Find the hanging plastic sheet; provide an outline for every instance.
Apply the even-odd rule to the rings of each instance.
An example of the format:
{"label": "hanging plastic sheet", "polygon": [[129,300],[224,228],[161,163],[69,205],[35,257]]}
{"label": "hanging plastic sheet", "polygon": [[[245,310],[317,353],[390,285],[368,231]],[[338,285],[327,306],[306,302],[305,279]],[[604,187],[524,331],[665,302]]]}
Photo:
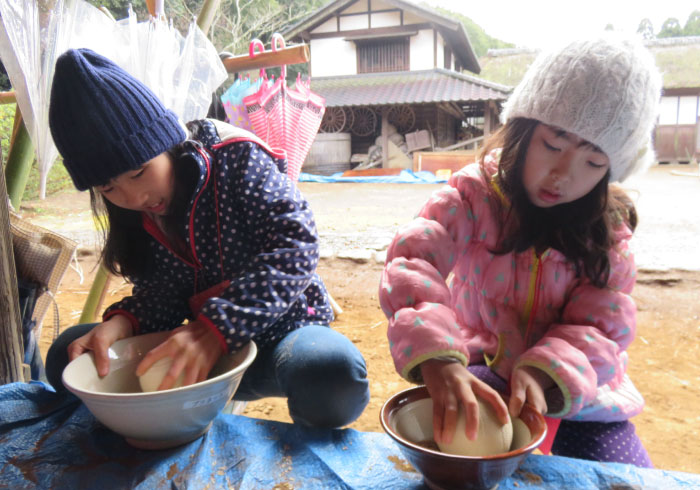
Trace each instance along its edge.
{"label": "hanging plastic sheet", "polygon": [[70,47],[72,42],[83,39],[86,46],[89,39],[94,41],[88,44],[103,49],[109,46],[105,41],[115,35],[115,24],[104,13],[84,2],[75,0],[0,0],[0,55],[11,82],[26,127],[34,147],[41,178],[40,189],[41,198],[45,196],[46,179],[49,170],[57,155],[48,127],[48,108],[51,84],[56,57]]}
{"label": "hanging plastic sheet", "polygon": [[130,9],[128,19],[119,22],[122,46],[127,46],[113,60],[148,86],[160,98],[164,105],[177,114],[183,122],[205,117],[211,102],[212,94],[228,76],[216,49],[193,21],[189,25],[187,34],[184,38],[168,19],[161,15],[139,23],[134,12]]}
{"label": "hanging plastic sheet", "polygon": [[81,0],[0,0],[0,54],[17,97],[17,102],[36,152],[41,177],[40,196],[45,197],[46,178],[57,154],[48,126],[48,109],[51,85],[56,58],[69,48],[89,48],[111,59],[142,81],[159,96],[166,106],[175,112],[183,122],[206,116],[213,92],[228,76],[214,47],[193,21],[184,38],[164,16],[138,23],[132,11],[127,19],[117,22],[98,9]]}

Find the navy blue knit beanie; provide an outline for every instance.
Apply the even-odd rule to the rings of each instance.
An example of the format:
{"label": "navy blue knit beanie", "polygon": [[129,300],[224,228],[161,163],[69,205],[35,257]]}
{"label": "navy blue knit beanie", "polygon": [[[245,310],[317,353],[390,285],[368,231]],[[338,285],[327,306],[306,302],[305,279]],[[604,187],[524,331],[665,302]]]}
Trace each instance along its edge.
{"label": "navy blue knit beanie", "polygon": [[57,60],[51,92],[49,111],[49,124],[52,136],[57,148],[64,160],[64,164],[78,190],[106,184],[113,178],[125,172],[137,169],[151,159],[185,140],[186,135],[175,114],[166,108],[153,92],[142,83],[108,59],[88,49],[66,51]]}

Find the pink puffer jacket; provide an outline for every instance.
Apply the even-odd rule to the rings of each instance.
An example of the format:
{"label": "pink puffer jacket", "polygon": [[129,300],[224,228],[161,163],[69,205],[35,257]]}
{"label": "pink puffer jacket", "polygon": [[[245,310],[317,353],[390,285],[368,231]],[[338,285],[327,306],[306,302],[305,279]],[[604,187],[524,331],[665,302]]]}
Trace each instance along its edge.
{"label": "pink puffer jacket", "polygon": [[[379,292],[381,306],[389,320],[388,337],[397,372],[410,381],[420,382],[419,364],[431,358],[446,356],[458,358],[463,364],[485,362],[496,373],[507,381],[515,367],[536,366],[554,379],[564,400],[551,416],[577,420],[612,421],[625,420],[641,411],[644,401],[626,374],[627,348],[635,336],[635,305],[629,295],[634,285],[636,273],[633,257],[628,250],[629,230],[623,223],[615,232],[616,245],[609,253],[611,272],[607,288],[597,288],[585,279],[576,277],[573,265],[558,251],[549,249],[537,257],[533,250],[496,256],[490,252],[497,244],[499,229],[488,200],[494,198],[476,163],[453,175],[448,184],[432,196],[414,221],[400,229],[389,248]],[[496,163],[493,154],[486,161],[495,173]]]}

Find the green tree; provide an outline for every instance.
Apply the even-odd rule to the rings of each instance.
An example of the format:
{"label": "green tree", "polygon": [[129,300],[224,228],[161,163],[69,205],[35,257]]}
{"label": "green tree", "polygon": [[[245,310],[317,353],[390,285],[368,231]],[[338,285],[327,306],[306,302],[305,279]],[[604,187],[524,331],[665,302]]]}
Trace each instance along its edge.
{"label": "green tree", "polygon": [[[127,18],[129,5],[131,4],[134,11],[139,18],[146,18],[148,11],[145,0],[85,0],[90,4],[98,8],[105,7],[116,20]],[[167,0],[165,2],[166,12],[169,3]]]}
{"label": "green tree", "polygon": [[700,35],[700,10],[695,10],[690,14],[686,23],[683,29],[683,35],[688,36],[696,36]]}
{"label": "green tree", "polygon": [[637,33],[641,35],[643,39],[648,40],[655,38],[652,22],[648,18],[644,18],[640,23],[637,29]]}
{"label": "green tree", "polygon": [[683,31],[680,23],[677,18],[668,18],[662,25],[661,29],[656,37],[661,38],[678,37],[683,36]]}
{"label": "green tree", "polygon": [[449,18],[458,20],[462,23],[466,31],[473,49],[477,58],[485,55],[488,49],[512,48],[516,45],[489,36],[481,27],[469,18],[461,14],[439,7],[429,7]]}

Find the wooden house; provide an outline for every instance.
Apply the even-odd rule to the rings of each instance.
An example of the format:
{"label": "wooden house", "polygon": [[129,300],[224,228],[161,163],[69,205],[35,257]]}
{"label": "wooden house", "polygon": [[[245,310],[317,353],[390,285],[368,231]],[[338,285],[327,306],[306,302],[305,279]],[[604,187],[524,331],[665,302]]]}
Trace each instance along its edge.
{"label": "wooden house", "polygon": [[448,147],[459,140],[490,133],[497,124],[500,105],[508,96],[511,88],[476,77],[481,68],[463,25],[431,9],[403,0],[334,0],[282,33],[287,40],[308,43],[311,52],[310,71],[312,90],[325,98],[326,112],[320,131],[331,138],[347,140],[352,154],[363,154],[393,127],[401,136],[428,134],[429,141],[407,143],[408,150],[424,147]]}

